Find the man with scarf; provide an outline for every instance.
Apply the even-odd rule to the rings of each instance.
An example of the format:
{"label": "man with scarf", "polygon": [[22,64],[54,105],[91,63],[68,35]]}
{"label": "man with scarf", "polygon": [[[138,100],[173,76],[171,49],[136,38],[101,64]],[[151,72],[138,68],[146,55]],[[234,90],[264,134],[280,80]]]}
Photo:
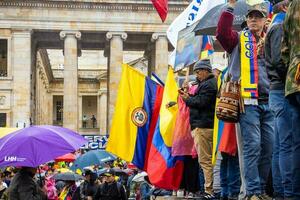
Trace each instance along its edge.
{"label": "man with scarf", "polygon": [[264,35],[264,28],[267,18],[267,4],[263,3],[252,6],[248,11],[246,18],[247,28],[240,32],[233,31],[233,22],[234,16],[233,12],[236,4],[236,0],[229,0],[228,8],[221,15],[218,24],[216,36],[223,47],[230,55],[229,71],[228,72],[232,81],[241,81],[241,93],[244,103],[244,113],[240,113],[240,117],[239,122],[241,127],[241,131],[243,148],[243,158],[244,174],[246,189],[247,200],[272,200],[265,192],[266,183],[270,172],[272,155],[272,149],[274,137],[274,132],[273,128],[274,118],[269,106],[268,100],[269,92],[269,82],[267,75],[263,49],[261,45]]}
{"label": "man with scarf", "polygon": [[265,57],[267,70],[270,83],[270,91],[269,95],[270,107],[274,114],[274,128],[275,138],[273,150],[272,169],[274,196],[276,200],[292,199],[292,169],[291,165],[292,159],[292,131],[290,127],[292,126],[290,114],[291,110],[288,101],[285,97],[285,90],[284,92],[287,69],[287,65],[285,65],[281,57],[281,43],[283,36],[283,23],[286,11],[289,3],[288,0],[281,1],[275,0],[273,8],[273,15],[271,23],[265,39]]}

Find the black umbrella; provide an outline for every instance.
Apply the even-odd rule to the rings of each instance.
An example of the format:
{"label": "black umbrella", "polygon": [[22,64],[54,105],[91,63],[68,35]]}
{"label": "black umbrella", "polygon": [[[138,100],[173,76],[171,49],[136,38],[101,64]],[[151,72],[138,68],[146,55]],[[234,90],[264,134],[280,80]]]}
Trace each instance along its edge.
{"label": "black umbrella", "polygon": [[79,175],[72,172],[67,172],[65,173],[59,173],[53,176],[53,177],[55,180],[70,181],[75,181],[83,179],[83,177]]}
{"label": "black umbrella", "polygon": [[[222,4],[213,8],[204,15],[200,20],[196,22],[197,24],[193,31],[198,35],[215,35],[217,26],[217,24],[221,15],[221,13],[229,6],[226,4]],[[241,26],[242,24],[246,19],[246,15],[250,7],[246,2],[245,0],[241,0],[236,2],[236,5],[234,9],[234,18],[233,25],[234,29],[238,31],[241,30]]]}

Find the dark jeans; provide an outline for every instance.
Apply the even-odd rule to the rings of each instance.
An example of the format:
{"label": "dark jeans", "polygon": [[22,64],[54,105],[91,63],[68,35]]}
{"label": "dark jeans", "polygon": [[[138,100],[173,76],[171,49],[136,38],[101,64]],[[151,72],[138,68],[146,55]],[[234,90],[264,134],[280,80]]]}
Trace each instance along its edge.
{"label": "dark jeans", "polygon": [[240,178],[240,173],[238,155],[234,156],[224,153],[222,153],[221,167],[220,171],[221,187],[221,197],[238,197],[239,192],[241,183]]}
{"label": "dark jeans", "polygon": [[289,100],[292,111],[291,113],[292,123],[293,143],[292,153],[293,155],[293,160],[292,164],[293,168],[293,193],[295,200],[299,200],[300,198],[300,93],[296,93],[294,94],[289,96]]}
{"label": "dark jeans", "polygon": [[272,170],[274,195],[284,197],[292,197],[292,147],[292,130],[291,113],[291,109],[288,101],[284,95],[284,90],[271,90],[269,94],[269,99],[270,107],[274,115],[274,127],[275,139],[273,149]]}
{"label": "dark jeans", "polygon": [[199,167],[199,171],[198,174],[199,180],[200,192],[204,192],[205,190],[204,186],[205,182],[204,175],[203,171],[201,167]]}
{"label": "dark jeans", "polygon": [[274,132],[273,125],[274,119],[273,114],[270,110],[268,104],[260,104],[258,105],[245,105],[245,113],[240,114],[240,123],[243,146],[244,165],[245,167],[244,171],[246,190],[247,195],[257,194],[261,194],[265,192],[266,183],[267,181],[271,166],[272,155],[274,136]]}

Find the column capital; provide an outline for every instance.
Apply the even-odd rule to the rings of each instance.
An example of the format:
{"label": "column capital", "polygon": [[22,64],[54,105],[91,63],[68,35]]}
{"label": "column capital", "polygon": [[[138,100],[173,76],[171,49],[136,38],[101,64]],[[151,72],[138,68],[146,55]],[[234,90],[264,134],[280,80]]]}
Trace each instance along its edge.
{"label": "column capital", "polygon": [[77,39],[80,40],[81,38],[81,32],[77,31],[62,31],[58,34],[60,35],[60,39],[63,40],[68,36],[73,36]]}
{"label": "column capital", "polygon": [[107,89],[102,88],[98,90],[98,95],[99,97],[103,95],[103,94],[107,94],[108,93]]}
{"label": "column capital", "polygon": [[151,38],[151,42],[154,42],[160,38],[167,38],[167,37],[166,33],[160,32],[162,33],[153,33]]}
{"label": "column capital", "polygon": [[128,35],[126,34],[128,33],[122,32],[118,32],[110,31],[112,32],[107,32],[106,34],[106,38],[109,42],[114,36],[119,36],[124,42],[126,40]]}

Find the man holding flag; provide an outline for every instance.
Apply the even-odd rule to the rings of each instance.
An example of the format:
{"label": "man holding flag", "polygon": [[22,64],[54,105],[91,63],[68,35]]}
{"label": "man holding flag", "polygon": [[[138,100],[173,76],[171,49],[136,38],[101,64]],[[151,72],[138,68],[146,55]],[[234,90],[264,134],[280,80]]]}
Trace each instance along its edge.
{"label": "man holding flag", "polygon": [[186,104],[190,109],[190,122],[192,131],[192,135],[195,143],[198,156],[199,163],[204,172],[205,182],[205,192],[204,199],[214,199],[213,184],[213,175],[212,154],[213,132],[213,125],[214,117],[215,105],[217,90],[217,81],[215,77],[212,73],[212,67],[209,60],[205,59],[197,62],[194,66],[193,70],[196,75],[196,81],[198,86],[194,95],[189,94],[183,90],[179,90],[180,95],[184,100]]}

